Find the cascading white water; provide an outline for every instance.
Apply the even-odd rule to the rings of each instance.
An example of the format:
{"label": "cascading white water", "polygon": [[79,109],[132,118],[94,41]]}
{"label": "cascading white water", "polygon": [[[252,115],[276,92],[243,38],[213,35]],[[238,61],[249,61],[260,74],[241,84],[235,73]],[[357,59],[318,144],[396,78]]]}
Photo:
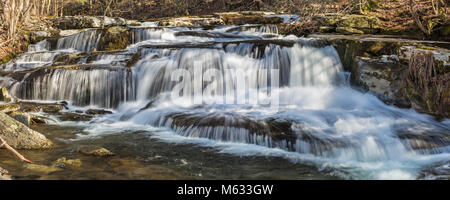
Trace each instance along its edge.
{"label": "cascading white water", "polygon": [[89,52],[93,50],[95,49],[93,48],[98,48],[98,44],[99,40],[101,37],[101,33],[97,30],[93,29],[95,30],[89,30],[63,38],[59,39],[57,42],[56,48],[59,49],[72,49],[78,51],[85,52]]}
{"label": "cascading white water", "polygon": [[134,99],[134,87],[130,78],[131,74],[126,70],[119,70],[115,71],[102,69],[88,70],[71,70],[57,69],[55,70],[49,70],[42,75],[22,82],[11,87],[11,92],[17,96],[24,99],[45,100],[63,100],[70,101],[73,105],[84,106],[89,105],[110,108],[116,107],[121,102]]}
{"label": "cascading white water", "polygon": [[[24,99],[67,100],[76,105],[94,105],[104,107],[118,107],[115,114],[106,116],[108,120],[104,122],[100,119],[91,124],[99,129],[112,120],[120,120],[142,125],[167,128],[182,136],[190,138],[206,138],[213,141],[251,144],[293,152],[301,156],[312,157],[312,161],[325,168],[329,166],[344,171],[351,178],[416,178],[422,166],[436,162],[449,160],[450,128],[448,122],[437,122],[429,116],[406,110],[388,106],[370,94],[364,94],[352,89],[348,84],[337,53],[333,46],[315,45],[309,39],[287,38],[279,36],[272,41],[263,39],[266,33],[277,33],[276,29],[270,26],[254,27],[243,26],[208,30],[191,30],[187,28],[162,28],[158,27],[132,28],[134,44],[126,50],[129,54],[137,53],[141,59],[130,69],[115,65],[131,57],[125,54],[99,55],[91,64],[100,64],[104,67],[87,70],[54,69],[42,74],[35,72],[29,73],[24,79],[12,84],[10,92]],[[94,30],[58,40],[58,50],[73,49],[83,52],[93,51],[100,36]],[[171,95],[181,81],[174,81],[172,77],[179,69],[190,73],[193,79],[186,80],[180,85],[185,88],[200,85],[200,90],[193,89],[190,94],[182,98],[182,104],[174,103]],[[243,103],[236,100],[253,94],[265,102],[278,102],[277,106],[253,103],[249,100]],[[274,79],[266,70],[278,70],[279,88],[271,87]],[[223,79],[210,79],[204,73],[211,70],[222,73]],[[236,75],[246,77],[245,87],[234,79]],[[244,40],[256,40],[265,42],[249,42]],[[186,33],[187,29],[199,34]],[[204,91],[214,91],[213,95]],[[206,103],[205,99],[216,103]],[[196,101],[200,97],[204,99]]]}

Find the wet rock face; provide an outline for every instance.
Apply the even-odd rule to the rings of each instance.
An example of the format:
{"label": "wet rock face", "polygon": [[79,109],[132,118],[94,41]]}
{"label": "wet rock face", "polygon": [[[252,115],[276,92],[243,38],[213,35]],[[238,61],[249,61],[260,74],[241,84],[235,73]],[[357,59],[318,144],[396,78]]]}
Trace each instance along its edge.
{"label": "wet rock face", "polygon": [[433,180],[449,180],[450,178],[450,161],[445,161],[447,162],[441,162],[433,165],[427,166],[423,169],[418,177],[418,179]]}
{"label": "wet rock face", "polygon": [[[354,85],[374,94],[386,103],[405,108],[413,107],[417,111],[433,115],[439,118],[449,116],[450,108],[446,108],[442,109],[429,106],[430,97],[415,90],[411,86],[405,79],[408,75],[408,66],[412,55],[418,52],[432,52],[435,64],[438,74],[445,76],[449,73],[448,68],[450,65],[450,53],[448,49],[437,47],[435,46],[441,46],[450,45],[450,43],[442,41],[426,41],[406,39],[383,35],[371,36],[356,36],[329,34],[313,34],[309,37],[315,37],[327,40],[332,45],[336,48],[345,70],[351,72],[350,82]],[[444,93],[448,94],[448,87],[444,87]],[[450,102],[448,99],[444,101]]]}
{"label": "wet rock face", "polygon": [[11,147],[18,149],[43,149],[48,148],[52,146],[52,142],[43,135],[29,128],[23,124],[15,120],[4,113],[0,112],[0,136],[2,136]]}
{"label": "wet rock face", "polygon": [[378,59],[374,59],[365,57],[355,57],[355,63],[357,69],[354,73],[356,74],[356,80],[357,84],[378,97],[386,103],[395,105],[399,107],[408,108],[411,106],[410,102],[399,93],[402,87],[402,78],[401,76],[405,67],[399,61],[397,56],[393,55],[389,56],[385,55]]}

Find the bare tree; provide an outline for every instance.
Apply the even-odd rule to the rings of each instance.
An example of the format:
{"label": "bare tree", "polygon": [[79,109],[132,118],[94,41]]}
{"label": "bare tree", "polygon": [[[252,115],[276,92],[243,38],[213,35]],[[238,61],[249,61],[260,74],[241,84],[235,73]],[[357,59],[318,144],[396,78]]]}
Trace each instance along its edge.
{"label": "bare tree", "polygon": [[29,16],[30,11],[33,6],[32,2],[28,0],[1,0],[1,4],[3,8],[2,19],[4,23],[4,25],[7,31],[8,40],[13,40],[13,39],[17,33],[19,28],[23,23]]}

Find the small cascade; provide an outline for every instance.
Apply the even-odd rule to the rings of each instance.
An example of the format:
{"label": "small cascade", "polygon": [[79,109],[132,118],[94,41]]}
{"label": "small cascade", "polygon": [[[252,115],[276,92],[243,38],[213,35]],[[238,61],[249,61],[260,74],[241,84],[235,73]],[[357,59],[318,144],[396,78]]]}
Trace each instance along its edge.
{"label": "small cascade", "polygon": [[54,70],[39,70],[30,74],[23,80],[12,85],[10,92],[14,95],[23,99],[46,100],[63,100],[70,101],[73,105],[82,106],[96,106],[108,108],[112,108],[116,107],[122,102],[135,99],[134,86],[131,80],[131,72],[125,69],[121,70],[96,69],[92,70],[76,70],[56,69]]}
{"label": "small cascade", "polygon": [[138,28],[132,29],[132,37],[131,41],[134,43],[142,42],[142,41],[159,39],[174,40],[175,38],[173,32],[166,28],[155,27],[152,27],[148,28]]}
{"label": "small cascade", "polygon": [[100,31],[96,30],[89,30],[69,36],[59,39],[56,46],[57,50],[68,49],[72,49],[77,51],[86,52],[90,52],[96,48],[98,48],[98,43],[101,37],[101,35]]}
{"label": "small cascade", "polygon": [[227,29],[226,32],[238,33],[241,32],[252,32],[270,34],[278,34],[278,26],[276,25],[244,25],[242,26],[232,27]]}

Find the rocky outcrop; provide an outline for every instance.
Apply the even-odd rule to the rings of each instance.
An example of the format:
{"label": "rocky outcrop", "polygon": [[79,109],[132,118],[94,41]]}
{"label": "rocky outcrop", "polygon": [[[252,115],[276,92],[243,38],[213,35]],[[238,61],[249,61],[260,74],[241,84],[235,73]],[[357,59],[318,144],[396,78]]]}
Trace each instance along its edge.
{"label": "rocky outcrop", "polygon": [[212,26],[225,25],[224,21],[222,19],[214,17],[180,17],[178,18],[169,18],[160,20],[160,25],[165,26],[178,26],[197,27],[205,27]]}
{"label": "rocky outcrop", "polygon": [[378,18],[374,16],[358,15],[318,15],[313,17],[313,20],[318,22],[320,26],[320,30],[322,30],[325,32],[335,32],[343,34],[371,34],[379,32],[381,27],[380,22]]}
{"label": "rocky outcrop", "polygon": [[124,49],[133,42],[131,40],[131,36],[132,32],[129,31],[129,28],[121,26],[114,26],[108,28],[104,30],[102,36],[99,41],[99,49],[97,50],[103,51],[107,51]]}
{"label": "rocky outcrop", "polygon": [[[448,46],[450,43],[441,41],[427,41],[404,39],[381,35],[375,36],[371,35],[367,36],[358,36],[336,35],[332,34],[326,35],[311,34],[310,37],[321,38],[326,40],[336,48],[346,71],[351,71],[351,83],[377,96],[386,103],[395,105],[400,107],[413,108],[420,112],[431,114],[440,117],[449,117],[449,108],[445,109],[440,109],[432,107],[429,103],[430,99],[406,84],[406,76],[408,76],[408,65],[411,57],[414,53],[421,52],[432,52],[439,73],[448,73],[448,66],[450,66],[450,50],[432,46]],[[448,88],[443,92],[448,91]]]}
{"label": "rocky outcrop", "polygon": [[43,135],[29,128],[23,124],[15,120],[4,113],[0,112],[0,135],[8,144],[14,148],[19,149],[43,149],[48,148],[52,146],[52,142]]}
{"label": "rocky outcrop", "polygon": [[170,18],[166,18],[159,20],[159,25],[164,26],[176,26],[199,27],[207,27],[225,25],[232,25],[255,24],[279,24],[284,22],[284,19],[280,17],[273,15],[276,13],[270,12],[261,12],[257,11],[251,12],[250,11],[246,12],[236,12],[216,13],[211,16],[200,16],[186,17]]}
{"label": "rocky outcrop", "polygon": [[53,24],[54,27],[63,30],[74,29],[95,28],[100,28],[102,25],[102,20],[103,22],[105,27],[114,26],[122,26],[126,25],[126,21],[124,19],[116,17],[115,18],[107,17],[84,16],[83,16],[66,16],[64,17],[56,18],[52,20]]}

